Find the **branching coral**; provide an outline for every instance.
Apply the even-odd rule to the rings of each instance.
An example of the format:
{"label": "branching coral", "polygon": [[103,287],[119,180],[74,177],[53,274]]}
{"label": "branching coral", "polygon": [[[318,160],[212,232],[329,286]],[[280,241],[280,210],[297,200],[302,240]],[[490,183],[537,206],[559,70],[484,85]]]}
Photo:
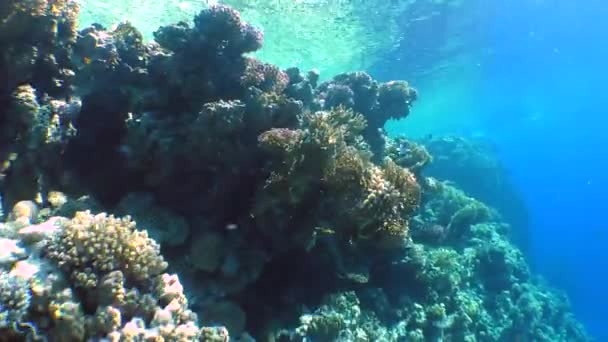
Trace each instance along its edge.
{"label": "branching coral", "polygon": [[30,308],[32,296],[26,281],[9,273],[4,271],[0,271],[0,329],[5,328],[11,328],[19,323],[22,323]]}
{"label": "branching coral", "polygon": [[[80,94],[86,94],[106,88],[119,87],[123,92],[130,93],[133,106],[138,96],[133,91],[133,87],[142,87],[148,76],[146,68],[149,62],[148,47],[144,46],[141,34],[130,23],[126,22],[117,26],[114,30],[108,31],[99,25],[94,25],[81,31],[74,47],[75,57],[73,61],[77,68],[76,80]],[[123,80],[130,80],[124,83]]]}
{"label": "branching coral", "polygon": [[0,173],[6,179],[0,182],[0,187],[3,191],[5,205],[9,207],[19,200],[33,198],[51,182],[58,183],[58,177],[49,177],[60,173],[61,153],[64,149],[67,138],[74,133],[72,123],[75,115],[79,110],[79,99],[71,97],[74,72],[71,61],[71,50],[76,38],[76,18],[78,14],[78,4],[71,0],[36,0],[18,1],[10,0],[0,3],[0,44],[3,48],[0,52],[0,74],[2,78],[0,89]]}
{"label": "branching coral", "polygon": [[383,168],[372,167],[369,171],[365,184],[365,196],[361,204],[361,216],[363,236],[373,233],[383,246],[401,246],[408,235],[408,217],[417,209],[420,199],[420,189],[415,177],[409,170],[399,167],[392,160],[387,159]]}
{"label": "branching coral", "polygon": [[[365,128],[365,121],[362,116],[340,106],[329,112],[322,111],[308,114],[303,117],[302,131],[272,130],[260,135],[260,143],[267,149],[275,151],[283,149],[272,176],[268,181],[264,192],[269,196],[286,197],[288,205],[297,207],[303,203],[308,203],[310,197],[318,196],[318,191],[324,194],[323,201],[332,200],[332,207],[339,209],[331,214],[318,210],[335,232],[344,239],[365,240],[376,246],[398,247],[403,245],[408,235],[407,220],[417,207],[420,195],[420,189],[413,174],[388,160],[382,168],[373,165],[362,141],[360,134]],[[265,200],[260,197],[258,210],[262,210]]]}
{"label": "branching coral", "polygon": [[[359,133],[365,126],[365,121],[361,115],[356,114],[349,110],[340,107],[330,112],[318,112],[305,114],[303,118],[302,129],[297,130],[281,129],[275,129],[262,133],[258,139],[263,149],[272,151],[283,150],[284,162],[281,162],[280,170],[273,170],[285,177],[294,172],[302,173],[302,168],[312,167],[316,169],[316,176],[323,179],[335,177],[335,162],[341,159],[340,155],[347,150],[349,145],[353,145],[359,141]],[[351,157],[358,158],[358,157],[351,153]]]}
{"label": "branching coral", "polygon": [[354,144],[356,137],[360,139],[360,135],[367,125],[363,116],[345,107],[339,106],[330,112],[322,111],[314,113],[309,113],[304,120],[303,127],[309,131],[309,138],[312,143],[319,145],[321,149],[328,149],[332,146],[336,146],[340,147],[345,144]]}
{"label": "branching coral", "polygon": [[362,114],[367,122],[367,129],[362,133],[379,161],[383,160],[385,140],[380,132],[387,120],[392,119],[404,118],[409,114],[411,106],[418,96],[416,90],[410,87],[408,83],[403,81],[392,81],[385,83],[379,83],[375,81],[367,74],[363,72],[356,72],[337,75],[331,80],[320,84],[317,89],[318,105],[326,110],[339,106],[344,106]]}
{"label": "branching coral", "polygon": [[272,82],[272,86],[278,90],[285,81],[281,81],[283,73],[273,72],[274,68],[249,60],[249,72],[247,72],[248,60],[241,55],[256,50],[262,47],[263,35],[261,31],[241,20],[239,12],[225,5],[214,5],[200,12],[194,19],[194,27],[190,27],[185,23],[162,27],[154,33],[155,39],[166,52],[155,53],[151,58],[150,73],[158,88],[164,88],[168,94],[175,94],[169,103],[158,103],[162,105],[174,105],[177,96],[184,102],[180,106],[190,109],[195,109],[203,103],[209,101],[242,97],[246,89],[243,85],[259,85],[267,89],[270,82],[259,78],[274,75],[277,82]]}
{"label": "branching coral", "polygon": [[48,257],[55,262],[71,276],[77,285],[87,288],[92,288],[98,286],[99,276],[118,270],[124,272],[127,281],[136,283],[144,281],[162,273],[167,265],[160,254],[159,247],[157,243],[149,239],[145,231],[139,231],[135,229],[135,223],[128,218],[117,218],[103,214],[93,215],[89,212],[78,212],[75,216],[50,242],[48,246]]}
{"label": "branching coral", "polygon": [[297,147],[299,147],[302,142],[304,130],[294,130],[286,128],[275,128],[261,133],[258,140],[261,146],[267,151],[272,153],[273,152],[281,153],[283,155],[289,155]]}
{"label": "branching coral", "polygon": [[96,339],[131,340],[199,341],[205,332],[197,326],[197,316],[189,309],[184,290],[177,276],[163,273],[166,264],[158,253],[158,246],[143,233],[134,230],[134,223],[127,218],[119,219],[103,214],[94,216],[88,212],[78,212],[72,220],[56,217],[40,224],[38,228],[57,224],[54,229],[34,239],[29,235],[20,233],[27,252],[20,256],[21,261],[8,263],[13,265],[10,272],[0,269],[0,330],[3,338],[11,335],[16,340],[23,338],[45,338],[63,341],[80,341]]}
{"label": "branching coral", "polygon": [[417,91],[413,88],[405,81],[392,81],[381,84],[378,90],[378,105],[377,112],[384,117],[383,122],[389,119],[398,119],[403,118],[409,115],[410,107],[417,98]]}
{"label": "branching coral", "polygon": [[196,29],[196,33],[206,45],[221,53],[232,54],[240,54],[257,50],[261,48],[263,39],[263,32],[242,21],[239,12],[231,7],[223,5],[213,5],[208,10],[204,10],[194,18],[194,22]]}

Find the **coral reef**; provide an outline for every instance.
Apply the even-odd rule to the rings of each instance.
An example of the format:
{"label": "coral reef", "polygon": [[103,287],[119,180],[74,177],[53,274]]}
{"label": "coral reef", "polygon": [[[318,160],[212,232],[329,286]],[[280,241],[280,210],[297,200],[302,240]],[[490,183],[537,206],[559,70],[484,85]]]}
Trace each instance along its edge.
{"label": "coral reef", "polygon": [[587,341],[582,329],[571,316],[567,302],[533,278],[521,254],[506,238],[510,228],[495,210],[450,185],[425,176],[433,152],[412,141],[386,138],[381,130],[387,120],[407,117],[418,93],[404,81],[377,82],[364,72],[345,73],[320,84],[317,70],[305,73],[295,68],[284,70],[246,55],[261,48],[263,33],[242,20],[238,12],[224,5],[213,5],[200,12],[191,24],[179,23],[157,29],[153,43],[146,43],[135,27],[125,22],[110,30],[96,24],[75,33],[72,23],[78,8],[70,1],[11,1],[0,4],[0,41],[4,46],[1,72],[20,71],[0,88],[0,174],[0,189],[6,222],[0,225],[0,332],[13,340],[49,338],[59,341],[109,340],[114,341],[192,341],[263,340],[380,341],[417,340],[514,340]]}
{"label": "coral reef", "polygon": [[139,231],[128,217],[119,219],[102,213],[93,216],[90,212],[77,212],[72,219],[54,216],[45,221],[39,222],[42,216],[36,216],[31,224],[20,221],[8,221],[1,233],[5,240],[20,248],[22,252],[6,259],[0,271],[0,330],[2,337],[11,336],[11,341],[17,341],[43,338],[60,341],[82,341],[103,338],[114,341],[162,339],[168,341],[200,341],[212,328],[198,328],[197,317],[188,307],[188,301],[178,277],[164,272],[167,266],[159,252],[158,245],[147,237],[146,231]]}
{"label": "coral reef", "polygon": [[[448,185],[442,184],[440,191],[428,196],[417,220],[432,222],[451,216],[452,224],[458,225],[456,232],[451,231],[440,243],[419,242],[418,234],[412,234],[414,241],[407,252],[400,259],[372,270],[368,288],[337,292],[323,299],[320,306],[313,313],[301,315],[300,325],[291,330],[278,333],[287,340],[294,341],[302,336],[337,341],[422,341],[437,340],[460,341],[501,341],[512,340],[535,341],[584,341],[589,339],[582,327],[568,310],[568,301],[562,294],[552,289],[531,274],[521,252],[510,243],[506,236],[507,227],[489,208]],[[477,207],[473,211],[466,207]]]}
{"label": "coral reef", "polygon": [[34,0],[22,1],[10,0],[0,3],[0,43],[3,47],[0,65],[0,75],[3,75],[3,81],[0,87],[0,97],[4,109],[8,97],[18,86],[30,84],[40,92],[55,96],[61,96],[69,93],[71,81],[75,73],[71,70],[70,49],[76,38],[76,20],[78,13],[78,4],[72,0]]}
{"label": "coral reef", "polygon": [[63,181],[60,176],[62,168],[60,154],[64,150],[68,138],[76,134],[72,124],[80,109],[80,100],[71,97],[74,74],[71,58],[71,49],[76,39],[76,20],[78,9],[76,2],[71,0],[51,1],[11,1],[0,3],[0,44],[3,48],[0,60],[0,73],[2,80],[0,87],[0,181],[2,188],[11,188],[3,193],[4,206],[9,208],[20,199],[33,199],[43,189]]}
{"label": "coral reef", "polygon": [[513,226],[511,237],[519,248],[527,252],[529,242],[528,237],[529,233],[528,212],[522,196],[513,184],[510,173],[498,158],[498,153],[493,145],[484,139],[480,138],[473,139],[454,136],[425,137],[418,142],[423,146],[433,155],[433,162],[425,168],[425,175],[434,177],[440,180],[451,181],[469,195],[495,208],[502,214],[504,219]]}
{"label": "coral reef", "polygon": [[[329,112],[321,111],[305,115],[300,130],[273,129],[262,134],[259,139],[262,147],[280,156],[268,166],[271,173],[257,199],[254,211],[257,220],[261,221],[260,226],[273,229],[267,234],[276,236],[280,227],[276,222],[285,221],[289,225],[284,228],[294,233],[290,238],[305,239],[299,243],[304,246],[311,244],[316,236],[315,222],[324,222],[323,229],[332,231],[339,239],[352,242],[368,241],[377,246],[398,246],[404,244],[407,238],[409,215],[418,207],[419,189],[413,174],[395,164],[389,159],[381,166],[375,166],[370,160],[368,150],[362,145],[363,139],[359,134],[365,127],[365,120],[362,116],[342,107],[338,107]],[[304,208],[308,211],[308,221],[290,222],[283,217],[301,215]],[[333,212],[325,212],[324,208],[331,208]],[[281,246],[286,246],[285,241],[280,241]],[[310,214],[317,213],[318,218]]]}
{"label": "coral reef", "polygon": [[61,267],[66,273],[71,275],[73,281],[79,286],[86,288],[98,287],[99,277],[103,277],[115,270],[123,270],[125,278],[128,282],[137,282],[157,276],[166,269],[167,265],[160,255],[159,245],[154,241],[148,238],[147,233],[134,230],[135,223],[128,218],[119,219],[103,214],[93,215],[88,212],[78,212],[74,218],[58,233],[49,242],[46,249],[46,256]]}
{"label": "coral reef", "polygon": [[321,83],[317,89],[318,105],[326,109],[340,105],[350,108],[364,116],[368,123],[364,136],[370,145],[378,161],[384,154],[385,137],[382,131],[385,123],[390,119],[398,119],[407,117],[410,112],[410,107],[417,98],[417,91],[404,81],[392,81],[381,83],[373,80],[371,76],[363,72],[355,72],[335,76],[332,80]]}

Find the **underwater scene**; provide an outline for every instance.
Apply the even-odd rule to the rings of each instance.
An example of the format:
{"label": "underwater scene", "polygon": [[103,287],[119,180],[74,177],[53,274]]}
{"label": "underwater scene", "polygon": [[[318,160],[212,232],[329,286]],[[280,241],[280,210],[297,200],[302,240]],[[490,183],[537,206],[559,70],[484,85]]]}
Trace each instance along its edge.
{"label": "underwater scene", "polygon": [[608,238],[606,85],[608,52],[608,4],[598,0],[67,0],[0,0],[0,341],[209,342],[363,342],[608,341]]}

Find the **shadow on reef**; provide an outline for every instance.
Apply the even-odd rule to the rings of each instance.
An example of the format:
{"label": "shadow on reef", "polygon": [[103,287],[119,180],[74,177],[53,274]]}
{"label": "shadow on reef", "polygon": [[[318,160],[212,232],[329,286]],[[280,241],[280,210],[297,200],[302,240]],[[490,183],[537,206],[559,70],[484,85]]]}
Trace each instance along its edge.
{"label": "shadow on reef", "polygon": [[[77,176],[80,182],[90,187],[90,192],[95,193],[97,199],[103,203],[114,203],[124,196],[124,188],[136,186],[137,179],[128,178],[129,174],[125,172],[126,166],[125,156],[120,153],[120,140],[126,133],[126,128],[124,124],[126,113],[124,112],[128,99],[117,90],[109,89],[101,93],[95,93],[84,96],[82,102],[82,108],[80,114],[73,124],[79,131],[67,146],[65,156],[66,162]],[[107,177],[110,173],[113,177]]]}
{"label": "shadow on reef", "polygon": [[377,82],[364,72],[344,73],[320,84],[317,71],[283,70],[245,55],[262,47],[263,33],[240,19],[239,12],[222,5],[210,6],[195,17],[192,25],[181,23],[159,28],[153,43],[144,44],[140,33],[127,22],[110,31],[96,24],[77,33],[74,27],[78,6],[70,0],[20,2],[7,0],[0,5],[0,42],[3,46],[0,73],[8,76],[1,86],[0,191],[4,208],[11,208],[0,227],[0,330],[22,340],[44,338],[60,341],[110,340],[227,341],[229,336],[235,341],[391,341],[458,340],[583,341],[590,340],[570,313],[567,300],[536,280],[530,273],[520,251],[506,238],[511,227],[491,208],[450,185],[424,175],[432,156],[422,145],[389,139],[381,130],[387,120],[407,117],[418,93],[404,81]]}

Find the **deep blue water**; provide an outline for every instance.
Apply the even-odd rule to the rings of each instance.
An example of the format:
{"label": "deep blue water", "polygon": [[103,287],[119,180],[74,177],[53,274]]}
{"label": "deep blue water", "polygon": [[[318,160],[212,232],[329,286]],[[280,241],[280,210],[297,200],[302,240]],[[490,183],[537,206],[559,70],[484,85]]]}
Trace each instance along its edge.
{"label": "deep blue water", "polygon": [[[604,1],[541,0],[533,1],[471,1],[464,9],[450,11],[428,24],[424,36],[429,47],[424,51],[457,38],[460,44],[457,51],[462,57],[440,53],[420,55],[404,46],[388,55],[384,64],[376,68],[375,73],[382,78],[407,78],[419,85],[421,99],[411,118],[392,127],[392,133],[428,134],[456,133],[467,135],[481,135],[493,141],[522,194],[531,214],[529,259],[535,271],[540,273],[554,286],[567,292],[578,317],[598,341],[608,341],[608,296],[606,288],[608,261],[608,151],[607,69],[608,53],[608,3]],[[416,72],[438,62],[450,65],[441,78],[440,85],[430,77]],[[446,31],[445,23],[450,20],[461,20],[461,30],[456,34]],[[424,61],[413,67],[403,61],[418,58]],[[424,38],[410,27],[410,35],[413,41]]]}
{"label": "deep blue water", "polygon": [[[504,160],[513,173],[517,184],[525,195],[532,217],[530,236],[532,265],[554,285],[567,291],[577,314],[598,341],[607,341],[608,297],[606,290],[608,255],[607,189],[608,145],[605,91],[608,29],[606,23],[608,3],[596,1],[578,2],[564,0],[540,2],[515,8],[517,2],[505,6],[504,11],[512,14],[497,18],[493,32],[497,48],[496,60],[489,70],[483,84],[489,107],[500,102],[508,111],[496,111],[499,118],[489,117],[485,126],[499,146]],[[511,114],[518,124],[510,124],[508,118]],[[526,37],[526,30],[535,33]],[[537,115],[531,121],[529,115]]]}

